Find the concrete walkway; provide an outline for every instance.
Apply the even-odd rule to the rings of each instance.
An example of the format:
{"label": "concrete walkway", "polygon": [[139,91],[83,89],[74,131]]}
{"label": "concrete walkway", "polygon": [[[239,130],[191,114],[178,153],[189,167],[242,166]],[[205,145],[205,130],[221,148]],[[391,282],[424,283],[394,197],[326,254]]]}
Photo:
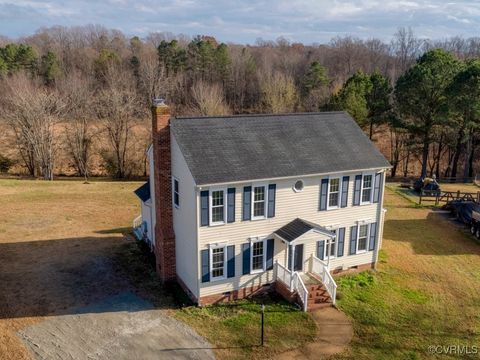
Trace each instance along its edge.
{"label": "concrete walkway", "polygon": [[308,344],[301,348],[286,352],[275,358],[278,360],[315,360],[326,359],[331,356],[345,350],[353,337],[353,328],[350,319],[342,312],[332,307],[326,307],[313,312],[312,316],[316,323],[318,328],[316,340]]}
{"label": "concrete walkway", "polygon": [[87,307],[76,310],[72,315],[55,316],[25,329],[18,334],[26,344],[35,359],[63,360],[72,359],[84,360],[159,359],[215,359],[210,344],[184,324],[165,314],[164,310],[157,310],[148,302],[131,293],[127,292],[111,297]]}

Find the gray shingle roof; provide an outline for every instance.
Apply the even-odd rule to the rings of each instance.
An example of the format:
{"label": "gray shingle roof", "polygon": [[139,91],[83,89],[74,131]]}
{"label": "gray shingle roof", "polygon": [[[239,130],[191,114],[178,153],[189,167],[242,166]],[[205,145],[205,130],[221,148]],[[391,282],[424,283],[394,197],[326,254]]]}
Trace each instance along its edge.
{"label": "gray shingle roof", "polygon": [[331,236],[334,236],[334,233],[330,232],[325,228],[321,226],[299,218],[295,219],[274,232],[276,234],[286,241],[290,242],[293,241],[312,229],[315,229],[324,233]]}
{"label": "gray shingle roof", "polygon": [[287,114],[273,115],[246,115],[219,117],[171,118],[171,128],[197,185],[201,185],[250,180],[308,175],[364,169],[391,167],[388,162],[348,114],[340,112]]}
{"label": "gray shingle roof", "polygon": [[144,202],[148,201],[150,198],[150,190],[149,181],[148,181],[141,186],[138,189],[134,190],[134,193]]}

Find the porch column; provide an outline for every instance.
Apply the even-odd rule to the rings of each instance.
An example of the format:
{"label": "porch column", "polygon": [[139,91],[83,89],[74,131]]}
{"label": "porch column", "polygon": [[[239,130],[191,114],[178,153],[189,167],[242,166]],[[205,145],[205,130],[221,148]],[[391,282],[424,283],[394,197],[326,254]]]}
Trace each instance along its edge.
{"label": "porch column", "polygon": [[295,260],[295,247],[294,245],[290,245],[291,247],[291,269],[288,270],[291,270],[293,273],[294,269],[295,265],[294,266]]}
{"label": "porch column", "polygon": [[333,240],[329,237],[327,240],[327,268],[329,269],[331,250],[331,240]]}

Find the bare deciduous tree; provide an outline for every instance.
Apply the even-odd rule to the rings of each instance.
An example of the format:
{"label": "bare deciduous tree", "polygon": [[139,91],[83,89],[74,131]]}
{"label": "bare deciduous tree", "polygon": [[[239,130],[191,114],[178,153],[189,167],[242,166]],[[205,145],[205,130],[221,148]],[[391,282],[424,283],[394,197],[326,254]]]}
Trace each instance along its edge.
{"label": "bare deciduous tree", "polygon": [[15,132],[21,146],[25,146],[28,152],[32,152],[34,159],[38,162],[43,178],[47,180],[53,180],[54,171],[55,153],[58,145],[55,131],[55,127],[58,123],[65,108],[64,104],[56,89],[51,89],[41,86],[37,81],[32,81],[23,74],[19,74],[8,79],[6,83],[7,90],[9,94],[4,109],[4,115],[8,122]]}
{"label": "bare deciduous tree", "polygon": [[100,89],[96,95],[95,110],[97,117],[101,122],[106,132],[109,145],[112,152],[111,165],[116,177],[123,178],[130,175],[128,167],[128,148],[132,133],[132,129],[135,125],[139,117],[142,116],[142,108],[135,87],[135,81],[132,75],[121,69],[111,66],[106,73],[105,79],[106,83],[104,88]]}
{"label": "bare deciduous tree", "polygon": [[89,81],[76,72],[68,76],[58,84],[58,86],[64,97],[66,104],[66,118],[65,129],[66,147],[68,152],[79,175],[84,177],[86,182],[90,173],[89,165],[89,161],[91,154],[91,148],[93,140],[93,132],[92,120],[93,116],[92,105],[93,105],[92,90]]}
{"label": "bare deciduous tree", "polygon": [[261,81],[262,101],[265,111],[272,113],[286,113],[294,111],[298,101],[298,93],[293,78],[282,73],[274,72],[275,73],[264,76]]}
{"label": "bare deciduous tree", "polygon": [[191,89],[192,97],[190,107],[190,111],[194,114],[207,116],[208,115],[212,116],[229,114],[230,110],[227,104],[226,104],[222,86],[218,84],[210,84],[200,80],[193,85]]}

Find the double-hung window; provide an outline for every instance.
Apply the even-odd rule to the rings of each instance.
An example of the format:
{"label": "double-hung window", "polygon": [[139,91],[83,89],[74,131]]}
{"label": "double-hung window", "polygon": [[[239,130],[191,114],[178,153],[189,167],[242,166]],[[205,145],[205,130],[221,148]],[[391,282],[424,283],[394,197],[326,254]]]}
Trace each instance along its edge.
{"label": "double-hung window", "polygon": [[179,187],[179,183],[178,179],[174,178],[173,179],[173,202],[175,207],[178,208],[179,208],[180,204],[180,198]]}
{"label": "double-hung window", "polygon": [[369,175],[364,175],[362,181],[361,202],[362,204],[371,203],[372,199],[373,191],[373,175],[371,174],[367,174]]}
{"label": "double-hung window", "polygon": [[337,208],[339,207],[340,197],[340,178],[330,178],[329,182],[328,197],[328,208]]}
{"label": "double-hung window", "polygon": [[257,241],[253,241],[251,245],[251,272],[260,272],[265,270],[265,241],[263,240],[259,240]]}
{"label": "double-hung window", "polygon": [[226,200],[225,193],[226,193],[224,189],[211,190],[210,213],[210,225],[219,225],[225,223],[226,213]]}
{"label": "double-hung window", "polygon": [[266,189],[267,189],[266,185],[259,185],[253,186],[252,197],[252,215],[253,213],[252,220],[258,219],[262,219],[266,217],[267,192]]}
{"label": "double-hung window", "polygon": [[369,224],[365,224],[363,225],[359,225],[358,235],[357,248],[357,253],[359,252],[363,252],[367,251],[368,235]]}
{"label": "double-hung window", "polygon": [[226,246],[219,246],[217,247],[211,247],[210,251],[211,257],[210,261],[211,267],[210,271],[211,273],[211,280],[218,280],[226,278]]}

